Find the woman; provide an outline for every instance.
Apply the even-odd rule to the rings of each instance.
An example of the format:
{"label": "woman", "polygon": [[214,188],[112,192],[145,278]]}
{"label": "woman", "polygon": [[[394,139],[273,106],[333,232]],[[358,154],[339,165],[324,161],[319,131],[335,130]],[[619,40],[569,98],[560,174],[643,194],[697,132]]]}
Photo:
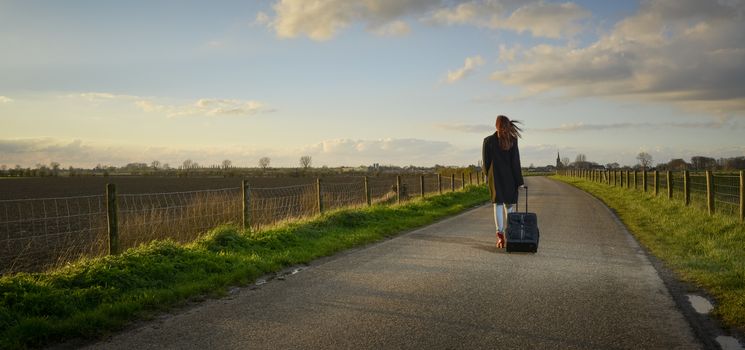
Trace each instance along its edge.
{"label": "woman", "polygon": [[496,121],[496,132],[484,139],[482,153],[484,170],[487,174],[492,203],[494,203],[494,213],[497,232],[496,248],[504,248],[505,243],[504,236],[507,213],[514,211],[518,195],[518,188],[525,184],[522,176],[519,152],[517,140],[520,136],[521,129],[517,125],[520,121],[512,121],[505,116],[499,115]]}

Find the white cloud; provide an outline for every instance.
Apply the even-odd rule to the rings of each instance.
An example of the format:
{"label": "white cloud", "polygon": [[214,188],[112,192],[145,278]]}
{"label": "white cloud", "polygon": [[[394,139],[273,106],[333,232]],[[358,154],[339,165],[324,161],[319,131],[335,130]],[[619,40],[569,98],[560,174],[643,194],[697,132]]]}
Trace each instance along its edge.
{"label": "white cloud", "polygon": [[102,92],[89,92],[87,93],[71,94],[64,97],[69,98],[80,99],[97,104],[109,102],[112,103],[122,102],[133,105],[139,109],[147,113],[161,113],[170,118],[192,116],[207,116],[211,117],[228,116],[248,116],[263,113],[269,113],[275,110],[266,107],[264,103],[252,100],[225,99],[207,98],[199,99],[191,103],[185,104],[172,104],[160,103],[155,100],[162,100],[129,95],[120,95]]}
{"label": "white cloud", "polygon": [[266,109],[262,103],[250,100],[246,101],[242,100],[226,99],[200,99],[192,104],[179,106],[177,105],[154,105],[155,111],[165,111],[168,117],[181,117],[199,115],[214,117],[223,116],[230,116],[253,115],[261,113],[271,112],[273,110]]}
{"label": "white cloud", "polygon": [[266,26],[270,26],[271,24],[271,18],[264,12],[258,12],[255,19],[253,23],[253,25]]}
{"label": "white cloud", "polygon": [[406,14],[422,11],[438,3],[427,0],[319,0],[315,1],[297,0],[279,0],[273,7],[276,16],[272,20],[260,15],[257,19],[273,28],[278,36],[284,38],[292,38],[303,35],[315,40],[327,40],[331,38],[340,30],[357,21],[367,23],[369,29],[374,32],[381,30],[385,33],[393,32],[400,35],[409,26],[398,22],[398,18]]}
{"label": "white cloud", "polygon": [[530,131],[549,132],[578,132],[587,131],[610,130],[628,129],[653,130],[663,130],[672,128],[685,129],[740,129],[744,126],[728,120],[710,120],[712,121],[694,122],[673,122],[651,123],[625,122],[621,123],[601,124],[583,123],[583,122],[564,124],[558,127],[542,128],[531,128]]}
{"label": "white cloud", "polygon": [[477,125],[473,124],[467,124],[455,123],[451,124],[445,123],[435,124],[435,127],[441,129],[445,130],[462,132],[466,133],[470,133],[487,134],[494,131],[495,127],[494,125],[480,124]]}
{"label": "white cloud", "polygon": [[491,76],[495,79],[509,85],[521,86],[527,93],[538,93],[546,91],[558,91],[570,96],[623,96],[644,100],[673,102],[684,107],[724,114],[745,114],[745,1],[726,2],[686,0],[655,0],[642,3],[638,13],[617,23],[612,31],[591,44],[580,48],[549,45],[540,45],[521,51],[516,61]]}
{"label": "white cloud", "polygon": [[8,97],[4,96],[0,96],[0,104],[5,104],[13,102],[14,100]]}
{"label": "white cloud", "polygon": [[573,2],[561,3],[547,3],[543,1],[481,0],[466,1],[460,0],[318,0],[314,1],[300,0],[279,0],[273,5],[274,17],[262,12],[257,13],[254,24],[271,27],[280,38],[290,38],[304,36],[321,41],[331,39],[341,30],[357,22],[365,24],[368,30],[379,35],[403,35],[410,31],[410,26],[400,19],[405,16],[415,16],[427,23],[449,25],[464,24],[495,29],[503,29],[521,32],[530,32],[533,36],[555,38],[575,35],[581,28],[578,22],[591,14]]}
{"label": "white cloud", "polygon": [[147,147],[122,144],[99,144],[74,140],[64,140],[48,138],[37,139],[0,139],[0,154],[4,154],[0,164],[31,166],[38,163],[60,162],[64,166],[79,166],[92,167],[99,163],[118,166],[133,162],[149,162],[155,159],[175,167],[186,159],[191,159],[203,165],[218,164],[225,159],[231,159],[236,166],[256,166],[259,158],[266,156],[271,157],[273,165],[295,167],[301,154],[313,156],[313,165],[320,166],[325,164],[330,166],[347,165],[353,166],[374,163],[400,165],[427,165],[442,164],[461,165],[475,163],[479,156],[480,149],[463,149],[444,141],[439,141],[416,139],[394,139],[390,138],[373,140],[333,139],[294,148],[280,149],[261,149],[243,145],[200,146],[196,145],[180,147],[166,146],[153,146]]}
{"label": "white cloud", "polygon": [[502,43],[499,47],[499,61],[502,62],[513,62],[515,59],[520,48],[521,47],[517,46],[510,48],[503,44]]}
{"label": "white cloud", "polygon": [[527,32],[536,37],[559,38],[571,37],[577,34],[582,28],[580,21],[591,16],[590,12],[572,2],[560,3],[549,3],[542,1],[534,1],[530,2],[518,1],[477,0],[460,3],[452,7],[441,8],[433,12],[426,22],[445,25],[465,24],[494,29],[504,29],[519,32]]}
{"label": "white cloud", "polygon": [[512,30],[520,33],[525,32],[530,32],[534,37],[559,38],[572,37],[582,30],[579,21],[591,16],[590,12],[571,2],[563,3],[546,3],[540,0],[540,2],[528,4],[515,10],[510,16],[505,19],[494,18],[490,24],[491,28],[499,28]]}
{"label": "white cloud", "polygon": [[449,71],[445,80],[448,83],[453,83],[458,81],[464,78],[468,75],[477,67],[484,64],[484,61],[482,57],[477,55],[478,56],[468,57],[465,60],[464,66],[454,71]]}
{"label": "white cloud", "polygon": [[139,98],[136,96],[119,94],[115,94],[103,92],[84,92],[86,93],[72,94],[68,95],[64,97],[71,98],[79,98],[84,99],[91,102],[114,101],[129,101]]}
{"label": "white cloud", "polygon": [[404,36],[410,33],[411,29],[407,23],[399,20],[398,20],[383,25],[379,27],[372,30],[376,35],[383,36],[395,37]]}
{"label": "white cloud", "polygon": [[490,22],[493,18],[497,18],[504,13],[505,9],[501,2],[495,1],[468,1],[452,7],[443,7],[433,12],[425,21],[432,23],[445,25],[466,24],[470,24],[478,26],[488,26]]}
{"label": "white cloud", "polygon": [[[648,122],[627,122],[603,124],[578,122],[574,123],[565,123],[557,127],[535,128],[525,128],[525,131],[535,132],[562,133],[567,133],[589,131],[609,130],[632,129],[655,130],[664,130],[672,128],[681,129],[741,129],[745,128],[745,124],[738,123],[735,119],[719,119],[696,122],[660,122],[656,123]],[[475,133],[482,134],[494,131],[494,125],[478,124],[446,123],[434,124],[439,129],[469,133]]]}

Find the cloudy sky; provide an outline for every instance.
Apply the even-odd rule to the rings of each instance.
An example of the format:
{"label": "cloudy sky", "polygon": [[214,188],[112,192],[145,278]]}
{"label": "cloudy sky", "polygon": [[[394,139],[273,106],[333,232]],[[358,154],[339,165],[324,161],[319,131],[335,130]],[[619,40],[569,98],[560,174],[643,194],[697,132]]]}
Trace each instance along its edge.
{"label": "cloudy sky", "polygon": [[176,165],[188,158],[205,165],[229,159],[238,166],[257,166],[259,157],[270,156],[273,166],[297,166],[300,155],[311,155],[315,166],[361,165],[375,163],[401,165],[465,165],[478,163],[482,139],[493,132],[495,116],[502,114],[523,121],[525,130],[520,146],[524,165],[553,164],[557,151],[573,160],[578,152],[599,163],[635,164],[635,155],[645,150],[658,162],[698,155],[728,157],[745,155],[745,0],[556,1],[484,0],[372,0],[172,1],[0,1],[0,164],[29,166],[56,161],[67,167],[154,161]]}

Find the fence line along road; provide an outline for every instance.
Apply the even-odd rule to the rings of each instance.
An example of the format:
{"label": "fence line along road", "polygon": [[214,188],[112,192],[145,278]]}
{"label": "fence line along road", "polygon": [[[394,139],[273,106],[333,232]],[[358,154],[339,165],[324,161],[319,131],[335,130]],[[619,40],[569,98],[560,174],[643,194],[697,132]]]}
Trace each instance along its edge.
{"label": "fence line along road", "polygon": [[0,274],[27,271],[39,271],[83,258],[115,254],[132,247],[158,239],[170,239],[180,242],[192,241],[208,230],[221,224],[234,223],[250,230],[261,230],[288,221],[311,217],[335,209],[404,202],[411,199],[463,189],[467,185],[481,185],[481,176],[477,173],[475,177],[463,175],[442,176],[437,174],[350,178],[348,182],[328,181],[318,178],[315,183],[277,187],[254,187],[245,179],[240,187],[195,191],[131,194],[117,194],[115,184],[108,184],[101,195],[12,200],[0,200]]}
{"label": "fence line along road", "polygon": [[650,171],[573,169],[558,170],[560,175],[584,179],[613,186],[651,193],[655,196],[665,195],[668,199],[682,201],[686,206],[691,205],[705,210],[711,215],[717,212],[739,217],[740,222],[745,222],[745,171],[734,172],[714,172],[710,171],[700,172],[679,171],[675,172],[671,171],[660,172],[656,170]]}

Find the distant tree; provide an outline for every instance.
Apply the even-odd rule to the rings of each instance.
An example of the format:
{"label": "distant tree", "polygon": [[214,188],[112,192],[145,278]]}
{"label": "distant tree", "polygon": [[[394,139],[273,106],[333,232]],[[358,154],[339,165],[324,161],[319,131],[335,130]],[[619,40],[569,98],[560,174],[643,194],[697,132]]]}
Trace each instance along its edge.
{"label": "distant tree", "polygon": [[232,167],[232,161],[226,159],[222,161],[222,168],[224,169],[228,169]]}
{"label": "distant tree", "polygon": [[605,165],[605,168],[608,169],[616,169],[620,168],[620,167],[619,163],[615,162],[611,163],[609,163]]}
{"label": "distant tree", "polygon": [[170,167],[169,163],[166,163],[162,164],[162,169],[167,170],[171,169],[170,168]]}
{"label": "distant tree", "polygon": [[148,167],[147,163],[135,162],[134,163],[130,163],[126,164],[124,168],[130,171],[143,170],[147,169]]}
{"label": "distant tree", "polygon": [[682,159],[671,159],[667,164],[667,168],[672,171],[675,170],[684,170],[688,168],[689,164],[687,163]]}
{"label": "distant tree", "polygon": [[713,158],[702,156],[695,156],[691,158],[691,163],[692,167],[696,170],[712,170],[716,168],[717,164],[716,160]]}
{"label": "distant tree", "polygon": [[259,159],[259,166],[263,169],[261,170],[265,170],[269,167],[271,160],[269,157],[263,157]]}
{"label": "distant tree", "polygon": [[643,168],[641,169],[646,170],[652,163],[653,159],[651,155],[649,153],[645,152],[640,152],[637,156],[636,158],[638,162],[638,164]]}
{"label": "distant tree", "polygon": [[574,167],[583,169],[590,168],[590,164],[587,160],[587,158],[585,154],[579,154],[576,156],[574,164],[573,162]]}
{"label": "distant tree", "polygon": [[158,170],[159,169],[161,165],[160,161],[156,160],[154,160],[151,162],[151,166],[154,170]]}
{"label": "distant tree", "polygon": [[740,156],[742,157],[729,158],[724,161],[724,167],[726,170],[745,169],[745,157]]}
{"label": "distant tree", "polygon": [[182,168],[185,170],[193,168],[195,163],[190,159],[185,159],[182,164]]}
{"label": "distant tree", "polygon": [[567,166],[570,164],[570,158],[568,157],[563,157],[561,160],[562,165]]}
{"label": "distant tree", "polygon": [[306,169],[310,167],[312,162],[312,157],[307,155],[300,157],[300,161],[299,161],[302,168]]}

